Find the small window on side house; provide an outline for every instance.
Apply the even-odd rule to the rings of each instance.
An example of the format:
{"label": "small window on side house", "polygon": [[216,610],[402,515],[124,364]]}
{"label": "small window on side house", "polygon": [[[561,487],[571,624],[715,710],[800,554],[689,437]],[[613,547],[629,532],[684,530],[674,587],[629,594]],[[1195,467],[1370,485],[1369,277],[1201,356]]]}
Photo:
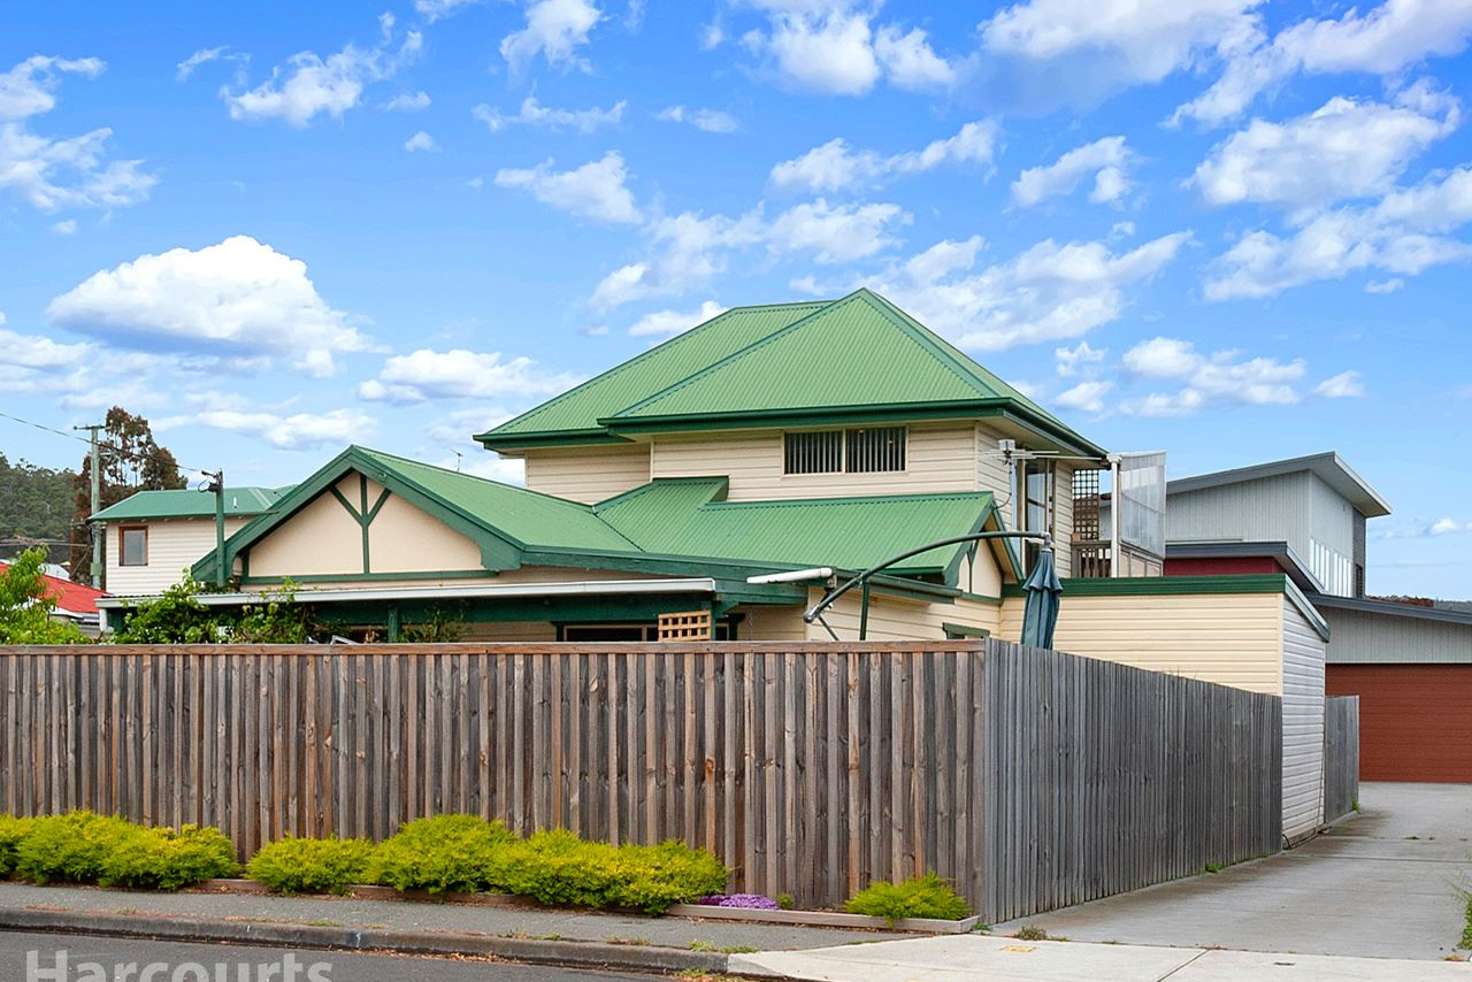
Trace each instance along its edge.
{"label": "small window on side house", "polygon": [[124,527],[119,530],[119,565],[124,566],[148,566],[148,528],[144,527]]}
{"label": "small window on side house", "polygon": [[846,470],[851,473],[895,472],[906,470],[906,431],[904,427],[884,427],[886,428],[856,429],[847,431],[847,457]]}
{"label": "small window on side house", "polygon": [[808,432],[792,432],[784,434],[784,474],[796,474],[836,473],[843,470],[843,434],[841,430]]}

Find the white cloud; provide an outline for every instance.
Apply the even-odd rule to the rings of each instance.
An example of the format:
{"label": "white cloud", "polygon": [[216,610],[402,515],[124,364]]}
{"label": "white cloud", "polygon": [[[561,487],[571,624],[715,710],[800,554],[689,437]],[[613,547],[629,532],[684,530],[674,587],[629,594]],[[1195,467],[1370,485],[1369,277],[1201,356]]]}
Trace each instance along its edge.
{"label": "white cloud", "polygon": [[896,205],[887,203],[830,206],[823,198],[798,205],[778,215],[771,223],[765,236],[769,250],[776,254],[810,251],[818,263],[845,263],[872,255],[895,242],[886,233],[892,224],[909,222],[909,215]]}
{"label": "white cloud", "polygon": [[416,152],[437,152],[440,148],[432,136],[421,129],[409,137],[404,144],[404,150],[411,153]]}
{"label": "white cloud", "polygon": [[1414,157],[1457,127],[1460,111],[1454,101],[1444,100],[1438,116],[1424,115],[1412,108],[1335,97],[1316,111],[1279,124],[1255,119],[1248,127],[1220,143],[1197,168],[1191,181],[1210,204],[1221,205],[1250,201],[1291,206],[1321,205],[1344,199],[1382,194],[1390,190]]}
{"label": "white cloud", "polygon": [[[13,368],[30,369],[54,369],[80,366],[93,356],[96,347],[87,343],[62,343],[41,335],[30,335],[22,334],[0,327],[0,364]],[[0,314],[0,324],[4,324],[4,317]]]}
{"label": "white cloud", "polygon": [[1082,341],[1073,348],[1059,347],[1054,350],[1057,374],[1062,377],[1071,377],[1081,369],[1091,365],[1101,363],[1106,355],[1108,350],[1094,348],[1086,341]]}
{"label": "white cloud", "polygon": [[1204,290],[1208,300],[1271,296],[1289,288],[1320,280],[1338,279],[1357,271],[1377,271],[1399,277],[1414,276],[1433,266],[1472,259],[1472,246],[1444,235],[1472,221],[1472,168],[1462,167],[1410,188],[1393,191],[1372,206],[1341,208],[1305,217],[1286,238],[1261,229],[1244,235],[1210,267]]}
{"label": "white cloud", "polygon": [[1125,286],[1150,279],[1172,261],[1192,236],[1183,232],[1162,236],[1128,252],[1114,253],[1101,241],[1058,243],[1048,238],[1011,259],[973,271],[983,244],[979,236],[962,241],[942,241],[883,274],[864,281],[967,349],[984,351],[999,350],[1025,344],[1081,337],[1094,328],[1117,319],[1126,307]]}
{"label": "white cloud", "polygon": [[1252,12],[1262,0],[1028,0],[1002,10],[980,26],[983,46],[988,53],[1042,64],[1067,57],[1077,63],[1074,70],[1086,71],[1093,82],[1154,83],[1179,70],[1196,66],[1206,57],[1239,48],[1257,32],[1257,18]]}
{"label": "white cloud", "polygon": [[1397,277],[1384,280],[1376,280],[1367,282],[1364,288],[1365,292],[1380,295],[1390,294],[1398,291],[1405,286],[1405,279]]}
{"label": "white cloud", "polygon": [[676,105],[667,108],[658,113],[657,118],[662,121],[680,123],[687,123],[703,131],[713,133],[730,133],[739,129],[740,123],[732,114],[719,110],[704,108],[688,108],[682,105]]}
{"label": "white cloud", "polygon": [[0,120],[25,118],[49,112],[56,105],[55,92],[60,85],[62,74],[76,74],[95,79],[105,68],[105,62],[96,58],[70,59],[36,55],[22,61],[0,76]]}
{"label": "white cloud", "polygon": [[625,265],[605,276],[593,293],[593,306],[606,309],[646,297],[677,294],[701,287],[723,268],[728,253],[763,245],[770,255],[779,257],[795,253],[812,253],[815,262],[841,263],[871,256],[894,242],[888,233],[892,225],[909,223],[911,216],[894,204],[830,205],[822,198],[787,209],[768,221],[760,206],[736,219],[723,215],[703,216],[689,212],[652,221],[646,228],[650,249],[648,258]]}
{"label": "white cloud", "polygon": [[1143,398],[1122,403],[1119,409],[1127,414],[1155,417],[1187,415],[1213,403],[1233,403],[1255,405],[1296,403],[1301,398],[1295,386],[1305,374],[1306,367],[1302,359],[1284,362],[1268,357],[1245,358],[1237,351],[1226,350],[1207,355],[1199,353],[1191,342],[1174,338],[1158,337],[1137,345],[1124,354],[1123,363],[1127,370],[1142,378],[1180,382],[1184,387],[1172,393],[1153,393]]}
{"label": "white cloud", "polygon": [[496,482],[520,486],[525,484],[525,460],[518,458],[504,458],[497,454],[483,451],[464,459],[442,458],[437,465],[454,471],[458,466],[462,472]]}
{"label": "white cloud", "polygon": [[624,183],[628,176],[624,160],[617,151],[611,151],[601,158],[570,171],[554,172],[551,159],[531,169],[501,169],[496,173],[495,182],[499,187],[527,189],[538,201],[571,214],[607,223],[637,223],[643,219],[632,193]]}
{"label": "white cloud", "polygon": [[603,126],[615,125],[620,122],[627,105],[622,99],[606,109],[594,108],[579,110],[560,109],[544,106],[534,97],[528,96],[522,103],[517,115],[509,116],[486,104],[480,104],[472,108],[472,116],[485,124],[491,132],[496,133],[512,125],[529,125],[558,129],[567,128],[587,134]]}
{"label": "white cloud", "polygon": [[990,119],[966,123],[953,137],[933,141],[921,150],[883,156],[869,150],[856,151],[842,138],[836,138],[798,157],[775,165],[770,174],[771,181],[777,188],[819,192],[855,189],[879,184],[893,177],[927,171],[944,164],[974,164],[989,168],[993,160],[1000,129]]}
{"label": "white cloud", "polygon": [[156,255],[149,254],[97,273],[50,302],[46,313],[55,326],[105,339],[117,345],[145,350],[157,349],[240,357],[286,355],[299,370],[318,377],[334,372],[334,354],[367,349],[369,341],[350,324],[347,315],[330,307],[315,290],[304,262],[284,255],[248,236],[237,236],[198,250],[178,248]]}
{"label": "white cloud", "polygon": [[1130,188],[1128,170],[1135,160],[1124,136],[1111,136],[1079,147],[1063,154],[1054,164],[1025,169],[1011,187],[1013,201],[1023,207],[1030,207],[1052,197],[1071,194],[1086,176],[1094,175],[1094,186],[1089,200],[1099,203],[1117,203]]}
{"label": "white cloud", "polygon": [[520,72],[540,53],[550,65],[588,68],[586,61],[576,54],[578,48],[588,43],[590,32],[604,16],[599,8],[589,0],[529,0],[526,11],[526,27],[505,37],[500,44],[500,52],[514,72]]}
{"label": "white cloud", "polygon": [[480,444],[473,442],[473,436],[491,429],[517,415],[500,404],[491,404],[446,411],[437,411],[427,430],[428,436],[438,443],[471,443],[479,450]]}
{"label": "white cloud", "polygon": [[1054,401],[1063,408],[1074,409],[1092,413],[1101,413],[1105,407],[1104,397],[1115,387],[1111,381],[1097,381],[1082,382],[1058,395]]}
{"label": "white cloud", "polygon": [[155,428],[165,430],[187,425],[196,425],[255,437],[281,450],[303,450],[332,445],[361,442],[374,432],[376,424],[372,417],[352,410],[340,409],[322,413],[300,413],[284,416],[274,413],[222,409],[204,411],[188,416],[167,418],[155,422]]}
{"label": "white cloud", "polygon": [[276,67],[269,79],[253,89],[237,92],[225,87],[220,91],[233,120],[280,119],[297,128],[306,127],[317,115],[324,114],[340,119],[343,114],[359,105],[366,85],[392,77],[402,67],[415,59],[422,48],[422,35],[414,31],[408,31],[396,51],[389,50],[395,21],[391,15],[385,14],[380,17],[381,39],[374,47],[366,49],[351,44],[325,58],[311,51],[301,52],[288,59],[286,68]]}
{"label": "white cloud", "polygon": [[198,66],[218,60],[229,51],[228,46],[219,46],[217,47],[197,50],[176,65],[176,80],[181,81],[187,80]]}
{"label": "white cloud", "polygon": [[409,112],[423,111],[431,106],[431,97],[423,90],[412,93],[402,93],[384,103],[381,107],[386,111]]}
{"label": "white cloud", "polygon": [[1465,49],[1472,38],[1472,3],[1467,0],[1388,0],[1366,13],[1353,6],[1340,19],[1305,19],[1285,28],[1269,41],[1260,35],[1256,42],[1233,52],[1221,77],[1204,94],[1177,109],[1173,121],[1190,118],[1216,125],[1241,114],[1259,94],[1298,72],[1317,73],[1367,72],[1390,77],[1432,56],[1454,55]]}
{"label": "white cloud", "polygon": [[1360,373],[1356,371],[1350,370],[1338,374],[1324,380],[1315,387],[1315,394],[1327,398],[1357,398],[1365,396],[1365,390]]}
{"label": "white cloud", "polygon": [[479,2],[481,0],[415,0],[414,10],[431,23],[458,12],[463,8]]}
{"label": "white cloud", "polygon": [[73,138],[53,139],[33,134],[19,124],[3,122],[0,126],[0,188],[10,188],[36,207],[48,211],[64,208],[106,208],[130,206],[145,200],[159,180],[155,175],[145,172],[139,160],[104,162],[103,157],[113,130],[104,127]]}
{"label": "white cloud", "polygon": [[906,90],[946,89],[956,83],[957,77],[955,68],[935,53],[929,44],[926,32],[916,27],[903,34],[895,26],[887,25],[878,31],[875,41],[875,54],[892,84]]}
{"label": "white cloud", "polygon": [[146,199],[158,178],[144,171],[140,160],[104,161],[106,146],[114,131],[102,127],[75,137],[56,139],[31,132],[23,120],[50,111],[56,104],[55,92],[64,73],[95,77],[106,67],[98,58],[68,60],[36,55],[21,62],[0,77],[0,189],[10,189],[37,208],[48,211],[64,208],[109,208],[129,206]]}
{"label": "white cloud", "polygon": [[566,374],[550,374],[542,371],[534,360],[526,357],[506,357],[498,352],[477,352],[461,349],[443,351],[420,349],[406,355],[388,357],[378,377],[359,384],[358,395],[365,400],[410,403],[449,398],[499,398],[507,396],[545,396],[558,393],[577,383],[577,377]]}
{"label": "white cloud", "polygon": [[1462,532],[1472,531],[1472,522],[1461,522],[1447,516],[1437,520],[1427,527],[1426,534],[1433,536],[1437,536]]}
{"label": "white cloud", "polygon": [[53,232],[59,235],[69,236],[75,234],[78,228],[78,222],[74,219],[67,219],[54,223],[51,227]]}
{"label": "white cloud", "polygon": [[742,39],[749,51],[768,58],[780,80],[794,87],[837,95],[863,95],[884,77],[897,87],[914,90],[944,88],[956,82],[956,70],[931,48],[925,31],[916,28],[904,33],[896,25],[884,25],[876,32],[871,24],[877,7],[854,0],[749,0],[750,5],[763,11],[768,17],[768,30],[750,30]]}
{"label": "white cloud", "polygon": [[647,314],[629,328],[628,333],[632,336],[669,336],[681,333],[715,317],[728,309],[713,300],[707,300],[697,309],[692,311],[662,310]]}

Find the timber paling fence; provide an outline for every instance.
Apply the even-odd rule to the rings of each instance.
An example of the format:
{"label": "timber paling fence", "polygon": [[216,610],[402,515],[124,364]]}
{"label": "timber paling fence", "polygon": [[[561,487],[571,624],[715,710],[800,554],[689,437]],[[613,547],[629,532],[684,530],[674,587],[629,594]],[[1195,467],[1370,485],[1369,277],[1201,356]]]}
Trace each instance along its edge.
{"label": "timber paling fence", "polygon": [[1277,850],[1281,825],[1281,703],[1271,696],[991,640],[916,643],[488,644],[319,646],[99,646],[0,649],[0,812],[33,815],[84,807],[148,823],[216,825],[232,837],[243,856],[281,836],[361,835],[381,840],[410,818],[454,811],[499,818],[520,833],[556,826],[614,843],[682,839],[715,852],[732,868],[735,891],[792,894],[802,906],[836,906],[871,880],[904,878],[932,869],[953,882],[984,918],[996,921],[1077,903]]}
{"label": "timber paling fence", "polygon": [[1358,804],[1360,751],[1359,712],[1359,695],[1327,697],[1325,701],[1325,742],[1324,821],[1331,822],[1350,813]]}

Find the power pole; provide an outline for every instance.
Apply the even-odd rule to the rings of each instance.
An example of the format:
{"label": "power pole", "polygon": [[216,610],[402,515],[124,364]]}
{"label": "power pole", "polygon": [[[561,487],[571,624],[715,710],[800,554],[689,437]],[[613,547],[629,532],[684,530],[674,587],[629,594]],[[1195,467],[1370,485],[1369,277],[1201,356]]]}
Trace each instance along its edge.
{"label": "power pole", "polygon": [[[90,507],[89,518],[100,510],[101,489],[99,431],[105,428],[105,424],[91,424],[73,427],[74,430],[88,430],[90,435]],[[103,565],[102,551],[103,544],[102,537],[96,524],[89,520],[88,527],[92,548],[91,579],[93,588],[102,589]]]}
{"label": "power pole", "polygon": [[223,588],[227,581],[227,574],[224,547],[225,534],[224,511],[224,493],[223,468],[215,472],[202,472],[211,480],[204,490],[215,494],[216,554],[216,586]]}

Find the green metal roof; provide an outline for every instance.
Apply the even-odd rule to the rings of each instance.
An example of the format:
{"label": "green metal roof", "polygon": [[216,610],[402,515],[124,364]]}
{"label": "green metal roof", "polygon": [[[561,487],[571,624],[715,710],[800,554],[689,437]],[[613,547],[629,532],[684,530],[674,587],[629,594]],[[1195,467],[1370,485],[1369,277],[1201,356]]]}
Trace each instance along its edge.
{"label": "green metal roof", "polygon": [[[196,490],[149,490],[137,492],[125,499],[93,514],[91,518],[98,521],[119,521],[164,518],[202,518],[215,516],[215,500],[213,494]],[[290,491],[291,485],[278,488],[248,487],[228,487],[225,492],[225,515],[232,517],[251,516],[265,512],[283,495]]]}
{"label": "green metal roof", "polygon": [[697,429],[715,425],[784,425],[841,418],[960,417],[1009,413],[1066,444],[1092,454],[1104,452],[1047,411],[878,294],[863,288],[837,301],[734,309],[477,438],[491,449],[514,449],[531,445],[620,439],[629,434],[665,428]]}
{"label": "green metal roof", "polygon": [[357,448],[364,456],[412,483],[420,489],[523,544],[546,547],[627,550],[633,545],[596,516],[591,506],[364,448]]}
{"label": "green metal roof", "polygon": [[[926,542],[976,531],[995,514],[992,495],[986,492],[776,501],[727,502],[725,477],[661,479],[592,506],[359,447],[349,448],[225,542],[228,562],[352,471],[360,472],[481,542],[488,569],[512,568],[522,553],[541,553],[527,563],[557,556],[566,564],[599,568],[599,562],[652,560],[697,568],[715,562],[769,569],[824,565],[857,571]],[[908,561],[894,573],[949,575],[967,545],[940,548]],[[195,564],[196,576],[213,568],[213,551]]]}
{"label": "green metal roof", "polygon": [[477,439],[530,434],[579,433],[590,430],[602,431],[598,419],[613,414],[825,306],[825,301],[808,302],[734,308],[556,397],[482,435]]}
{"label": "green metal roof", "polygon": [[[987,492],[742,502],[725,502],[726,478],[659,479],[594,507],[597,515],[648,552],[738,560],[779,565],[808,566],[825,565],[857,571],[928,541],[974,532],[993,511],[993,496]],[[890,570],[895,573],[943,572],[964,547],[949,546],[917,556]]]}

